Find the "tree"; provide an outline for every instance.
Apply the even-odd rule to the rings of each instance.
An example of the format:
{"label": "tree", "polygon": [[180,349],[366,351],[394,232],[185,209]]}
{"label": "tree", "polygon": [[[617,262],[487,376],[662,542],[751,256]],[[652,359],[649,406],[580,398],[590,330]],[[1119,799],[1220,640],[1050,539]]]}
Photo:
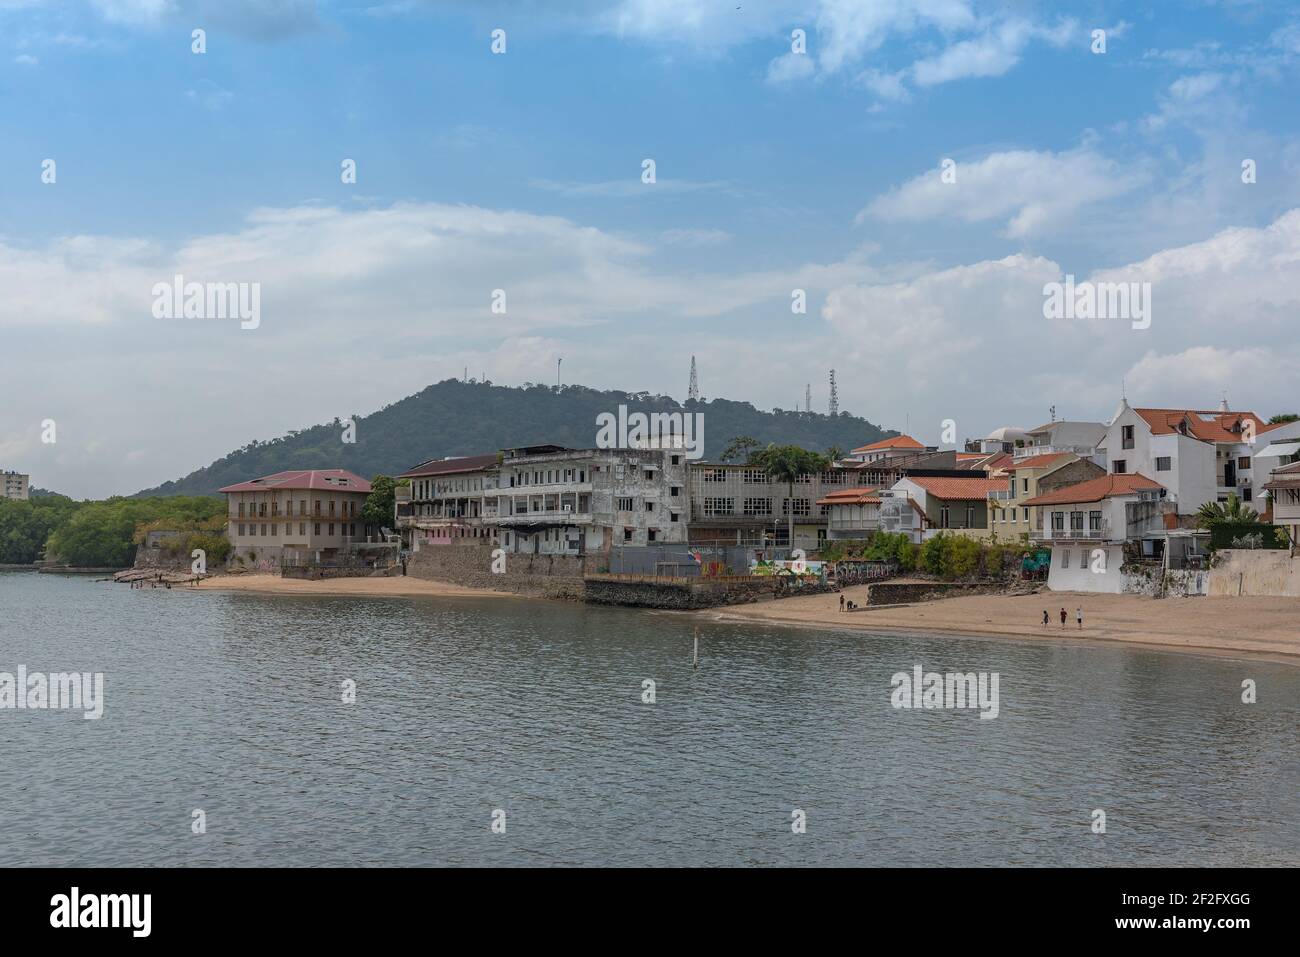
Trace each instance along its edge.
{"label": "tree", "polygon": [[761,448],[761,443],[750,436],[738,436],[733,438],[720,455],[721,462],[729,462],[733,459],[740,459],[748,463],[753,450]]}
{"label": "tree", "polygon": [[372,489],[362,508],[362,518],[365,523],[376,528],[392,527],[395,521],[395,489],[400,486],[404,487],[409,485],[409,479],[396,480],[386,475],[375,475],[371,481]]}
{"label": "tree", "polygon": [[1229,493],[1227,503],[1209,502],[1202,505],[1198,511],[1197,527],[1208,528],[1219,523],[1250,524],[1259,523],[1259,515],[1253,508],[1244,505],[1235,493]]}
{"label": "tree", "polygon": [[1288,423],[1300,420],[1300,414],[1294,413],[1283,413],[1274,415],[1269,419],[1267,424],[1272,425]]}
{"label": "tree", "polygon": [[788,488],[788,513],[789,543],[793,548],[794,528],[794,485],[801,475],[815,474],[829,468],[831,462],[824,456],[793,445],[781,446],[770,444],[767,448],[751,456],[748,462],[760,468],[774,481],[786,483]]}
{"label": "tree", "polygon": [[839,446],[833,445],[827,449],[825,454],[827,458],[832,464],[843,458],[843,451]]}

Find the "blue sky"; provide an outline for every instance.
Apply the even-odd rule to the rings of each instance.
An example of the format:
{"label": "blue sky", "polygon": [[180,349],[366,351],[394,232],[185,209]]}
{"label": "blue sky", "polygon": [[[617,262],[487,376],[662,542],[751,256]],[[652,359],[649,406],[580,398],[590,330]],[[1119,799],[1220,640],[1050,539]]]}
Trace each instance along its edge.
{"label": "blue sky", "polygon": [[[825,409],[827,368],[837,367],[842,407],[936,443],[941,419],[956,418],[961,437],[1046,420],[1049,404],[1071,418],[1105,418],[1125,387],[1140,404],[1215,406],[1222,393],[1265,416],[1300,405],[1295,384],[1300,268],[1300,151],[1294,95],[1300,59],[1300,13],[1268,3],[985,3],[974,0],[497,3],[126,0],[0,0],[0,271],[4,377],[17,395],[0,424],[0,466],[32,472],[34,484],[88,496],[130,491],[188,472],[247,440],[374,408],[469,367],[501,384],[551,380],[562,355],[566,381],[683,396],[690,354],[698,355],[704,393],[791,408],[812,382],[815,408]],[[1066,274],[1153,282],[1153,324],[1145,331],[1112,320],[1051,325],[1041,314],[1042,284]],[[260,282],[264,317],[256,330],[221,321],[156,320],[150,313],[150,287],[179,271],[200,280]],[[507,315],[487,311],[494,288],[509,294]],[[793,288],[807,290],[807,315],[790,313]],[[40,422],[58,422],[58,443],[40,443]],[[340,161],[357,161],[357,183],[340,183]],[[207,53],[191,53],[192,29],[207,30]],[[655,159],[657,183],[640,182],[642,159]],[[506,53],[490,52],[490,31],[506,30]],[[57,160],[57,182],[40,181],[45,158]],[[1240,182],[1245,158],[1257,162],[1257,182]],[[1106,53],[1091,52],[1093,29],[1106,30]],[[940,184],[943,159],[955,161],[956,182]],[[806,31],[806,53],[790,52],[794,29]]]}

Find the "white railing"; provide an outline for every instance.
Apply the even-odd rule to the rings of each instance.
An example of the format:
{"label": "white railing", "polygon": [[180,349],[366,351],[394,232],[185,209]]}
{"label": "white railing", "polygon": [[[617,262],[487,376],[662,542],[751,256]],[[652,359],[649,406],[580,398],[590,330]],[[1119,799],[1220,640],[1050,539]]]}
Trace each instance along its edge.
{"label": "white railing", "polygon": [[1015,497],[1015,493],[1009,489],[1003,489],[1001,490],[993,490],[988,492],[987,496],[989,500],[997,500],[1002,501],[1009,500]]}
{"label": "white railing", "polygon": [[1037,529],[1032,532],[1032,538],[1042,541],[1059,540],[1067,541],[1076,540],[1099,540],[1108,539],[1110,535],[1109,525],[1104,524],[1100,529]]}

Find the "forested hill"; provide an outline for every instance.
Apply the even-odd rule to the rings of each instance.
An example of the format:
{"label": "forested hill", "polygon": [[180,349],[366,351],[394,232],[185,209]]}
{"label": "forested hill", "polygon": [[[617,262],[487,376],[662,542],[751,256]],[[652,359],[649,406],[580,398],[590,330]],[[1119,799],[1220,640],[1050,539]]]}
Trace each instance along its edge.
{"label": "forested hill", "polygon": [[137,493],[142,496],[214,494],[222,486],[289,469],[344,468],[368,478],[376,474],[396,474],[431,458],[491,452],[512,446],[555,444],[587,449],[595,445],[597,415],[606,412],[616,414],[621,403],[631,412],[703,412],[705,457],[715,460],[734,437],[749,436],[762,443],[795,444],[821,453],[833,446],[846,451],[892,434],[863,419],[843,412],[837,416],[796,411],[760,411],[748,403],[719,399],[681,404],[666,396],[596,390],[576,385],[560,388],[542,386],[506,387],[448,379],[365,417],[357,417],[354,444],[342,442],[343,423],[320,425],[267,442],[255,441],[180,479]]}

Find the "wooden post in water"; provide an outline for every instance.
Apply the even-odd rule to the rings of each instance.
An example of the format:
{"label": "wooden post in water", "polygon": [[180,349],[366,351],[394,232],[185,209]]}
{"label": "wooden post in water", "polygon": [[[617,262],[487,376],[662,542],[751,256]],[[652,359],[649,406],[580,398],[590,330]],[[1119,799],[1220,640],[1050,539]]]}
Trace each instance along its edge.
{"label": "wooden post in water", "polygon": [[693,665],[693,669],[698,669],[699,629],[698,631],[698,626],[695,626],[694,633],[694,644]]}

